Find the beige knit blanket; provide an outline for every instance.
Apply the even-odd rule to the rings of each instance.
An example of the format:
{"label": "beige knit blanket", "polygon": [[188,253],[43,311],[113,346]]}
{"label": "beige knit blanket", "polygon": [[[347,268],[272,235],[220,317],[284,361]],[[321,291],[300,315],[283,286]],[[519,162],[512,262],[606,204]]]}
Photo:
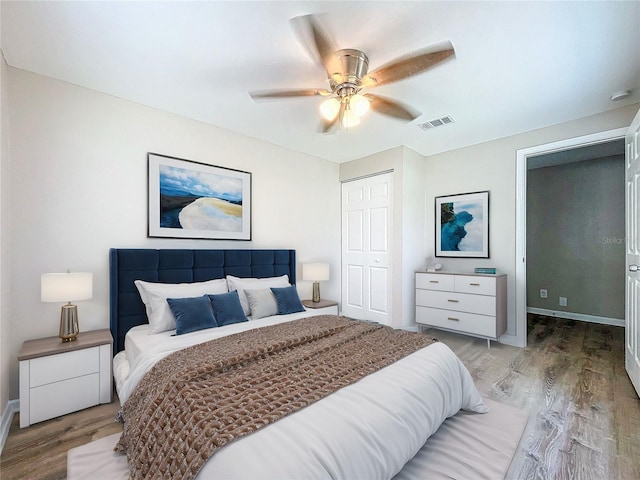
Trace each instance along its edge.
{"label": "beige knit blanket", "polygon": [[147,373],[118,414],[124,423],[123,433],[115,449],[127,453],[131,478],[137,479],[148,478],[193,479],[210,456],[225,445],[300,409],[436,341],[428,336],[393,329],[377,324],[326,315],[264,327],[210,341],[174,353],[160,361]]}

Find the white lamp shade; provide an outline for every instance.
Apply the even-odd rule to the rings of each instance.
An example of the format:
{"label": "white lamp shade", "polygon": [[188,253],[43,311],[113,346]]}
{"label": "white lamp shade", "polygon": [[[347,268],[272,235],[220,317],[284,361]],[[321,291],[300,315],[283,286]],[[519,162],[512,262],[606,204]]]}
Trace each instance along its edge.
{"label": "white lamp shade", "polygon": [[342,121],[342,127],[346,129],[356,126],[360,124],[360,119],[352,109],[346,109],[343,114]]}
{"label": "white lamp shade", "polygon": [[324,118],[328,121],[333,121],[339,113],[340,107],[340,102],[337,98],[333,97],[324,101],[320,106],[320,111]]}
{"label": "white lamp shade", "polygon": [[325,281],[329,280],[329,263],[307,263],[302,265],[302,272],[303,280],[308,281]]}
{"label": "white lamp shade", "polygon": [[76,272],[71,273],[46,273],[41,275],[41,302],[66,302],[89,299],[92,298],[92,281],[93,277],[92,273]]}
{"label": "white lamp shade", "polygon": [[363,115],[368,111],[370,107],[370,103],[368,99],[362,95],[356,94],[350,97],[350,109],[359,117]]}

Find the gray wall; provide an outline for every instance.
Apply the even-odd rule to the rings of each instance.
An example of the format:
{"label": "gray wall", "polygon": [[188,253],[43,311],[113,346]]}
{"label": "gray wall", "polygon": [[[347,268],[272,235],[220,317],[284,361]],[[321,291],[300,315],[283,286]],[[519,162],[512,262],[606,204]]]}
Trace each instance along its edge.
{"label": "gray wall", "polygon": [[[625,269],[624,236],[625,231],[624,218],[624,155],[529,170],[527,174],[527,306],[552,310],[558,312],[568,312],[624,320],[624,278]],[[548,299],[540,298],[539,291],[542,287],[548,290]],[[569,299],[566,307],[559,306],[559,296]]]}

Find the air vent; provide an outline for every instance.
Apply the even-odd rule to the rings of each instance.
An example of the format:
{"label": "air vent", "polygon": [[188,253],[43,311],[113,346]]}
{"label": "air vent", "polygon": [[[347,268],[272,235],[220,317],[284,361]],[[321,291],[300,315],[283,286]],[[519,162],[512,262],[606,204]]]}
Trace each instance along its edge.
{"label": "air vent", "polygon": [[425,131],[430,129],[443,126],[454,122],[455,121],[452,116],[448,115],[443,117],[432,120],[418,125],[418,126]]}

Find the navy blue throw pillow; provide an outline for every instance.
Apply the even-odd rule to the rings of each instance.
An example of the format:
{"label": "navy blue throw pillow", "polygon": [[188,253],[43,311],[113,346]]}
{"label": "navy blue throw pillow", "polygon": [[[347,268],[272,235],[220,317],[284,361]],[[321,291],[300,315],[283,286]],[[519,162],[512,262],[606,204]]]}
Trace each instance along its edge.
{"label": "navy blue throw pillow", "polygon": [[208,295],[214,312],[215,317],[219,326],[220,326],[249,321],[245,315],[239,299],[238,292],[235,290],[224,294],[212,295]]}
{"label": "navy blue throw pillow", "polygon": [[278,307],[278,314],[282,315],[299,312],[304,312],[305,309],[300,300],[295,286],[291,286],[287,287],[272,287],[271,290],[275,296]]}
{"label": "navy blue throw pillow", "polygon": [[180,335],[208,328],[213,328],[218,326],[211,307],[208,297],[205,295],[201,297],[183,298],[167,298],[167,301],[176,321],[176,334]]}

